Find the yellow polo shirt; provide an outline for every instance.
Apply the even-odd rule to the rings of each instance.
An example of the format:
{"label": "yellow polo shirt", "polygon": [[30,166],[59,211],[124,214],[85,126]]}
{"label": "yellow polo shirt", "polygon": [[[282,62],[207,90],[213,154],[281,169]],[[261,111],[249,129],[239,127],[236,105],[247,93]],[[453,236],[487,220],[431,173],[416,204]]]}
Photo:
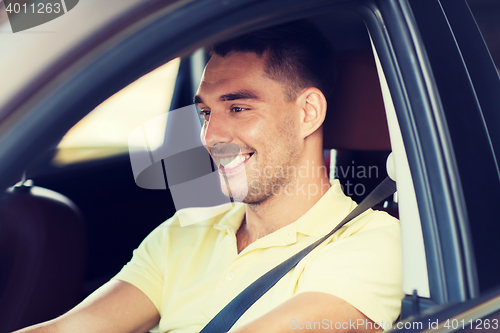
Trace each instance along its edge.
{"label": "yellow polo shirt", "polygon": [[[337,179],[328,192],[305,214],[294,222],[254,242],[238,254],[236,244],[236,234],[245,213],[245,204],[238,203],[226,213],[199,223],[183,227],[179,225],[178,213],[155,229],[134,252],[132,260],[113,278],[131,283],[144,292],[153,302],[161,316],[157,332],[198,332],[232,299],[254,281],[281,262],[328,233],[355,207],[356,203],[342,193]],[[317,247],[260,299],[239,319],[234,328],[241,326],[263,315],[298,293],[312,291],[325,292],[342,298],[377,323],[395,321],[400,311],[401,300],[404,295],[402,291],[402,265],[399,222],[384,212],[370,210],[345,225],[326,242]],[[193,210],[183,210],[184,218],[194,213],[198,220],[200,215],[212,208],[199,209]]]}

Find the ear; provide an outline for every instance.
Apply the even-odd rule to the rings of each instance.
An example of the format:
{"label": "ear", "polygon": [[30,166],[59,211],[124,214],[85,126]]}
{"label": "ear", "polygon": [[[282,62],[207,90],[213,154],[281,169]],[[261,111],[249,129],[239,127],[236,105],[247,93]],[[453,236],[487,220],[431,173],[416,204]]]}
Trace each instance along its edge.
{"label": "ear", "polygon": [[300,120],[301,134],[302,138],[305,138],[315,132],[319,128],[320,128],[325,118],[327,105],[326,98],[320,90],[314,87],[306,88],[297,99],[301,112]]}

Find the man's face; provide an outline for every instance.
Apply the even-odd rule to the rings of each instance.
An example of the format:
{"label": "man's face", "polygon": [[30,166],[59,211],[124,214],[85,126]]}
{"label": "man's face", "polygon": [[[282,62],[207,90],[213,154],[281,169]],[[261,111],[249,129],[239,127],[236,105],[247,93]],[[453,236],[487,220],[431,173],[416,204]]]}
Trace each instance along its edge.
{"label": "man's face", "polygon": [[[218,167],[223,191],[227,195],[232,195],[236,200],[251,204],[262,203],[274,194],[282,193],[286,185],[294,182],[294,174],[287,174],[288,167],[295,166],[299,163],[302,147],[299,134],[298,119],[299,113],[295,102],[286,102],[282,84],[265,76],[264,69],[265,56],[260,58],[254,53],[230,53],[224,57],[213,56],[207,65],[195,100],[198,105],[205,120],[201,135],[202,142],[209,151]],[[231,183],[231,193],[228,193],[226,183]],[[244,198],[248,188],[248,194]]]}

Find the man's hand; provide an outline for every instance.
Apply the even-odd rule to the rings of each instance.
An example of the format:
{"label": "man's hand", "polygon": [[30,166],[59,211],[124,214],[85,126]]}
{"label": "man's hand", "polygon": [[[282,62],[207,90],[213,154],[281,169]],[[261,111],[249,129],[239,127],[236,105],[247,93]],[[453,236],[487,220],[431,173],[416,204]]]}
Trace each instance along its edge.
{"label": "man's hand", "polygon": [[14,332],[15,333],[43,333],[47,332],[54,333],[86,333],[90,332],[95,333],[103,332],[110,333],[132,332],[143,333],[155,326],[159,321],[160,317],[155,306],[143,292],[134,286],[126,282],[113,280],[105,284],[88,297],[81,303],[67,313],[58,318],[51,321]]}
{"label": "man's hand", "polygon": [[[370,328],[372,321],[350,304],[339,298],[329,294],[318,292],[304,292],[295,296],[270,312],[247,325],[238,329],[229,331],[229,333],[246,333],[254,332],[265,333],[270,332],[274,333],[289,332],[377,332],[382,330],[380,329]],[[348,324],[351,322],[364,323],[356,328]],[[307,328],[307,323],[310,323],[311,328]],[[339,329],[334,328],[336,323]],[[314,326],[315,321],[317,323],[315,328]]]}

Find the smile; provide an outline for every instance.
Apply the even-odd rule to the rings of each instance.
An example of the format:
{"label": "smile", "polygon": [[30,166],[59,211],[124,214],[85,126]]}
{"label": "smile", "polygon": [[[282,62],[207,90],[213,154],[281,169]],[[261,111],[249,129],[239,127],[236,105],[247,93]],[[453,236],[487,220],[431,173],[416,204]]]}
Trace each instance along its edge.
{"label": "smile", "polygon": [[232,156],[222,157],[218,159],[219,163],[219,173],[224,174],[228,174],[233,173],[239,171],[239,169],[243,167],[244,163],[246,163],[250,158],[253,154],[254,153],[249,153],[247,154],[240,154],[236,156]]}

